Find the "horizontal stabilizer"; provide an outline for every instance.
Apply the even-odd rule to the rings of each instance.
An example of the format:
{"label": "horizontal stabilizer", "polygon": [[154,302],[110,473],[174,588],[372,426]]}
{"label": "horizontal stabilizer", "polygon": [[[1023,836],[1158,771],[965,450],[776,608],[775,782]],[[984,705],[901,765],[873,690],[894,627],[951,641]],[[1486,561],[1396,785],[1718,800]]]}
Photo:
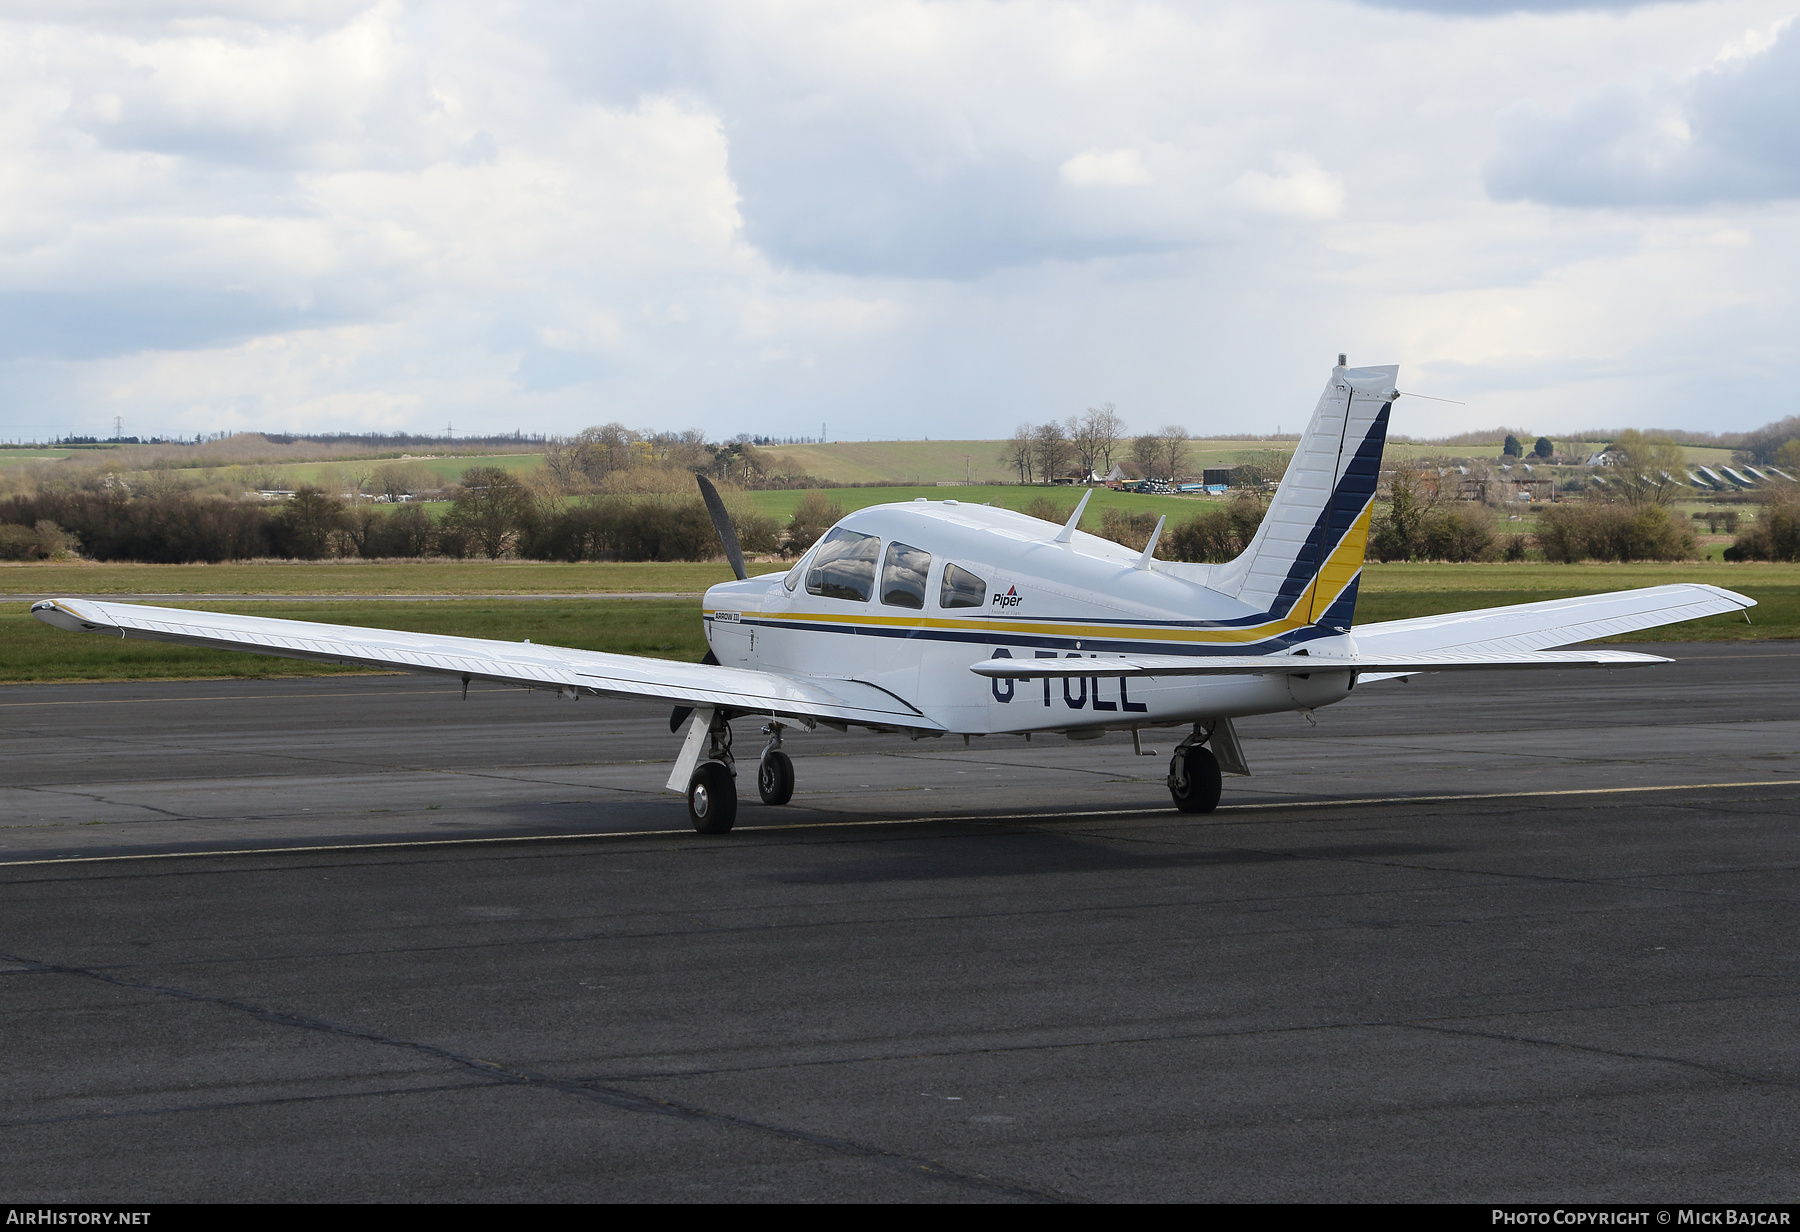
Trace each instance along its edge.
{"label": "horizontal stabilizer", "polygon": [[1631,652],[1629,651],[1502,652],[1482,654],[1426,653],[1405,656],[1361,655],[1349,657],[1315,655],[1203,656],[1136,655],[1120,657],[1025,660],[999,658],[981,660],[970,667],[978,675],[1001,679],[1279,675],[1304,675],[1342,671],[1396,675],[1454,670],[1496,670],[1586,667],[1633,667],[1671,661],[1662,657]]}
{"label": "horizontal stabilizer", "polygon": [[943,728],[885,690],[863,682],[813,677],[799,679],[757,670],[672,661],[517,642],[416,633],[131,604],[55,598],[32,605],[35,618],[61,628],[131,638],[302,659],[444,675],[581,694],[674,702],[681,705],[776,715],[885,728],[939,731]]}

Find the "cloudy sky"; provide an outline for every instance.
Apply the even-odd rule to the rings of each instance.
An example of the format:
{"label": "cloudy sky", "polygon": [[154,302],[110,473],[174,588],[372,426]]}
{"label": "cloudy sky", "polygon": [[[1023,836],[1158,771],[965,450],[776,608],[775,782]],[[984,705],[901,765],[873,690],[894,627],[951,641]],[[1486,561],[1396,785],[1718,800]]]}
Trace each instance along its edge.
{"label": "cloudy sky", "polygon": [[1396,431],[1427,434],[1505,423],[1547,432],[1619,425],[1744,429],[1794,412],[1800,314],[1800,0],[1641,4],[1388,0],[1126,3],[686,0],[481,4],[346,0],[0,0],[0,436],[170,433],[237,429],[571,431],[594,422],[786,435],[980,437],[1110,400],[1134,427],[1181,423],[1197,433],[1291,430],[1305,418],[1334,354],[1403,366],[1401,388],[1467,403],[1403,401]]}

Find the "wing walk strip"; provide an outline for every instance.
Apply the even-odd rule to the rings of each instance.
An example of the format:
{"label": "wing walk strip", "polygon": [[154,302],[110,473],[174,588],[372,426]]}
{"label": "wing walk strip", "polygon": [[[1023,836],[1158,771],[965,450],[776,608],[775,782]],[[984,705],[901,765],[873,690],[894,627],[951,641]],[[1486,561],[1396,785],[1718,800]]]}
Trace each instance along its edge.
{"label": "wing walk strip", "polygon": [[[1,868],[222,857],[395,850],[557,842],[695,837],[690,826],[678,829],[408,840],[95,856],[54,857],[0,861]],[[1540,799],[1685,791],[1783,787],[1800,790],[1800,778],[1709,783],[1417,796],[1364,797],[1329,800],[1257,802],[1222,805],[1213,814],[1262,812],[1367,806]],[[781,825],[735,826],[733,835],[757,833],[778,835],[791,832],[935,824],[957,825],[1020,822],[1081,821],[1106,818],[1153,817],[1185,818],[1189,815],[1154,807],[1068,812],[909,817],[896,819],[804,822]]]}

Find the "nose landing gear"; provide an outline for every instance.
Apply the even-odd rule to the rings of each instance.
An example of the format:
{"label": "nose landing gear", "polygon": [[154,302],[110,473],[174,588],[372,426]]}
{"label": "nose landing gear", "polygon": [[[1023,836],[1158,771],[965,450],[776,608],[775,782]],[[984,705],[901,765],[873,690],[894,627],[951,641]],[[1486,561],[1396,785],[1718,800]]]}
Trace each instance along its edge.
{"label": "nose landing gear", "polygon": [[758,778],[759,795],[764,805],[777,806],[784,805],[791,800],[795,783],[795,773],[791,760],[781,749],[782,726],[772,722],[761,730],[771,738],[764,749],[759,763]]}

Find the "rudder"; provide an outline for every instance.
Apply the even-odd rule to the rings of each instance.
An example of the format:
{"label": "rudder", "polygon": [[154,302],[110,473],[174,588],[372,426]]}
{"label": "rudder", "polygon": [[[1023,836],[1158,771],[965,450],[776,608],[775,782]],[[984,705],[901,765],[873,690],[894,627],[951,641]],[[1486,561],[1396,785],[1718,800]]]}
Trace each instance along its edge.
{"label": "rudder", "polygon": [[1348,629],[1351,624],[1381,460],[1398,371],[1398,365],[1360,368],[1335,367],[1286,473],[1251,544],[1239,557],[1214,571],[1209,587],[1268,613],[1272,618]]}

